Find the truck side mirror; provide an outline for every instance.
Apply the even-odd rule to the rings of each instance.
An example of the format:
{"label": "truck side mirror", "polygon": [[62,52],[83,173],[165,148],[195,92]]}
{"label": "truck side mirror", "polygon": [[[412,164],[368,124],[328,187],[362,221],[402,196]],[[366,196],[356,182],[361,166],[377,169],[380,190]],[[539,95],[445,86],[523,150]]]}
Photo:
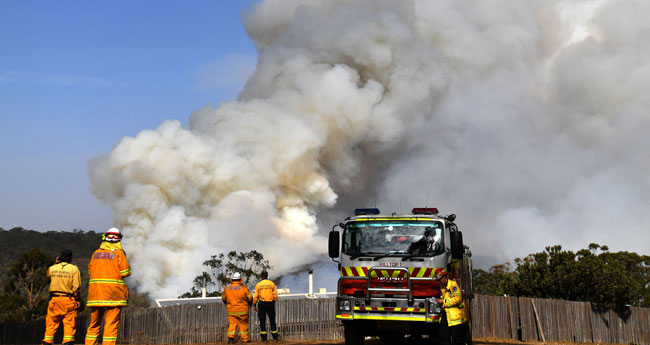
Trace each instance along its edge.
{"label": "truck side mirror", "polygon": [[329,256],[333,259],[339,257],[340,240],[339,233],[340,232],[336,231],[333,230],[329,232],[328,249]]}
{"label": "truck side mirror", "polygon": [[453,259],[462,259],[464,251],[464,247],[463,243],[462,234],[460,231],[452,231],[451,233],[450,231],[451,247],[451,254]]}

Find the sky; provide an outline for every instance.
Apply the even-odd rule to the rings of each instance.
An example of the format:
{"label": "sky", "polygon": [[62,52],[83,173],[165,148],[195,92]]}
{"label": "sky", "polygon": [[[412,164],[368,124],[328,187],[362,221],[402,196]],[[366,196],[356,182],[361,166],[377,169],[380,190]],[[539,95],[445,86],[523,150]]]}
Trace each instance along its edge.
{"label": "sky", "polygon": [[117,225],[125,235],[124,245],[134,272],[129,284],[156,297],[167,298],[189,290],[189,282],[202,271],[201,261],[218,252],[259,250],[273,263],[272,276],[292,274],[311,264],[323,269],[330,291],[336,282],[336,266],[325,255],[327,232],[358,207],[378,206],[385,213],[407,213],[413,207],[434,206],[444,215],[454,213],[478,268],[532,254],[554,244],[575,251],[594,243],[645,254],[650,250],[649,213],[650,81],[650,3],[644,0],[531,0],[526,2],[394,0],[265,0],[259,3],[245,1],[112,3],[108,4],[3,2],[0,6],[0,228],[21,227],[39,230],[102,230]]}
{"label": "sky", "polygon": [[17,227],[42,231],[70,231],[74,229],[104,231],[113,225],[111,208],[89,193],[88,160],[107,153],[125,136],[134,136],[143,129],[156,127],[166,119],[176,119],[186,124],[190,113],[206,105],[215,106],[225,100],[234,99],[255,67],[256,49],[242,27],[240,16],[254,1],[239,0],[235,1],[153,1],[94,3],[78,1],[56,2],[3,1],[0,5],[0,163],[0,227],[6,229]]}

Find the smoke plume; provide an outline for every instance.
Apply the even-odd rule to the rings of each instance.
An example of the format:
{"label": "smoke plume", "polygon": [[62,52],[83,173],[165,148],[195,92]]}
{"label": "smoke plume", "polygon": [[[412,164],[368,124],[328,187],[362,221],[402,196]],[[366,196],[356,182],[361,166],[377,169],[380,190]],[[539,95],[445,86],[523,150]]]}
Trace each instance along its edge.
{"label": "smoke plume", "polygon": [[584,248],[590,241],[609,245],[611,249],[648,253],[650,238],[646,233],[650,219],[650,164],[646,150],[650,145],[650,21],[650,3],[643,1],[494,1],[356,0],[268,0],[254,6],[244,17],[244,25],[260,53],[256,69],[236,100],[194,111],[186,129],[177,121],[167,121],[155,129],[122,139],[108,155],[94,159],[88,166],[94,195],[114,208],[114,224],[122,229],[137,286],[155,297],[173,297],[189,289],[192,279],[202,271],[201,262],[217,252],[256,249],[272,262],[275,276],[323,257],[328,228],[350,215],[352,208],[377,205],[383,212],[407,212],[413,207],[436,206],[444,213],[456,213],[467,244],[478,254],[503,258],[521,257],[555,243],[570,249]]}

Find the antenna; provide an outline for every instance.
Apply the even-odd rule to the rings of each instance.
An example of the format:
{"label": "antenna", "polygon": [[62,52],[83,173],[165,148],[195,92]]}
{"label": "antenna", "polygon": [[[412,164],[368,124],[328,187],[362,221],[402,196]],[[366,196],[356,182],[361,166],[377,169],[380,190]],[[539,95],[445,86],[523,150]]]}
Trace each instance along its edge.
{"label": "antenna", "polygon": [[425,208],[428,207],[429,194],[431,193],[427,192],[427,198],[425,204]]}
{"label": "antenna", "polygon": [[377,208],[376,192],[376,189],[373,188],[374,205],[375,208]]}
{"label": "antenna", "polygon": [[399,199],[399,213],[402,214],[402,197],[400,194]]}

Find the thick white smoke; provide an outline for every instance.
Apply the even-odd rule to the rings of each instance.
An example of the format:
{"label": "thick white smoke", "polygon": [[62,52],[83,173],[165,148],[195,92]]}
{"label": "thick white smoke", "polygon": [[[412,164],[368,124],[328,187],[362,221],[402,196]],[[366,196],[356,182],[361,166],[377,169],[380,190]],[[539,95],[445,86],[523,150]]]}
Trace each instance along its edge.
{"label": "thick white smoke", "polygon": [[187,290],[209,255],[230,250],[259,250],[274,264],[274,276],[310,262],[326,251],[325,235],[331,226],[349,214],[353,207],[377,205],[383,211],[407,211],[416,206],[437,206],[445,213],[456,213],[466,241],[477,254],[502,258],[523,256],[555,243],[575,250],[592,242],[607,244],[613,249],[648,253],[650,236],[645,235],[650,219],[650,165],[646,148],[650,147],[650,23],[650,4],[645,1],[504,1],[267,0],[254,7],[243,22],[259,50],[258,66],[237,100],[193,112],[187,129],[175,120],[121,141],[108,156],[96,158],[89,165],[93,194],[113,207],[115,224],[123,229],[137,286],[155,297],[173,297]]}

